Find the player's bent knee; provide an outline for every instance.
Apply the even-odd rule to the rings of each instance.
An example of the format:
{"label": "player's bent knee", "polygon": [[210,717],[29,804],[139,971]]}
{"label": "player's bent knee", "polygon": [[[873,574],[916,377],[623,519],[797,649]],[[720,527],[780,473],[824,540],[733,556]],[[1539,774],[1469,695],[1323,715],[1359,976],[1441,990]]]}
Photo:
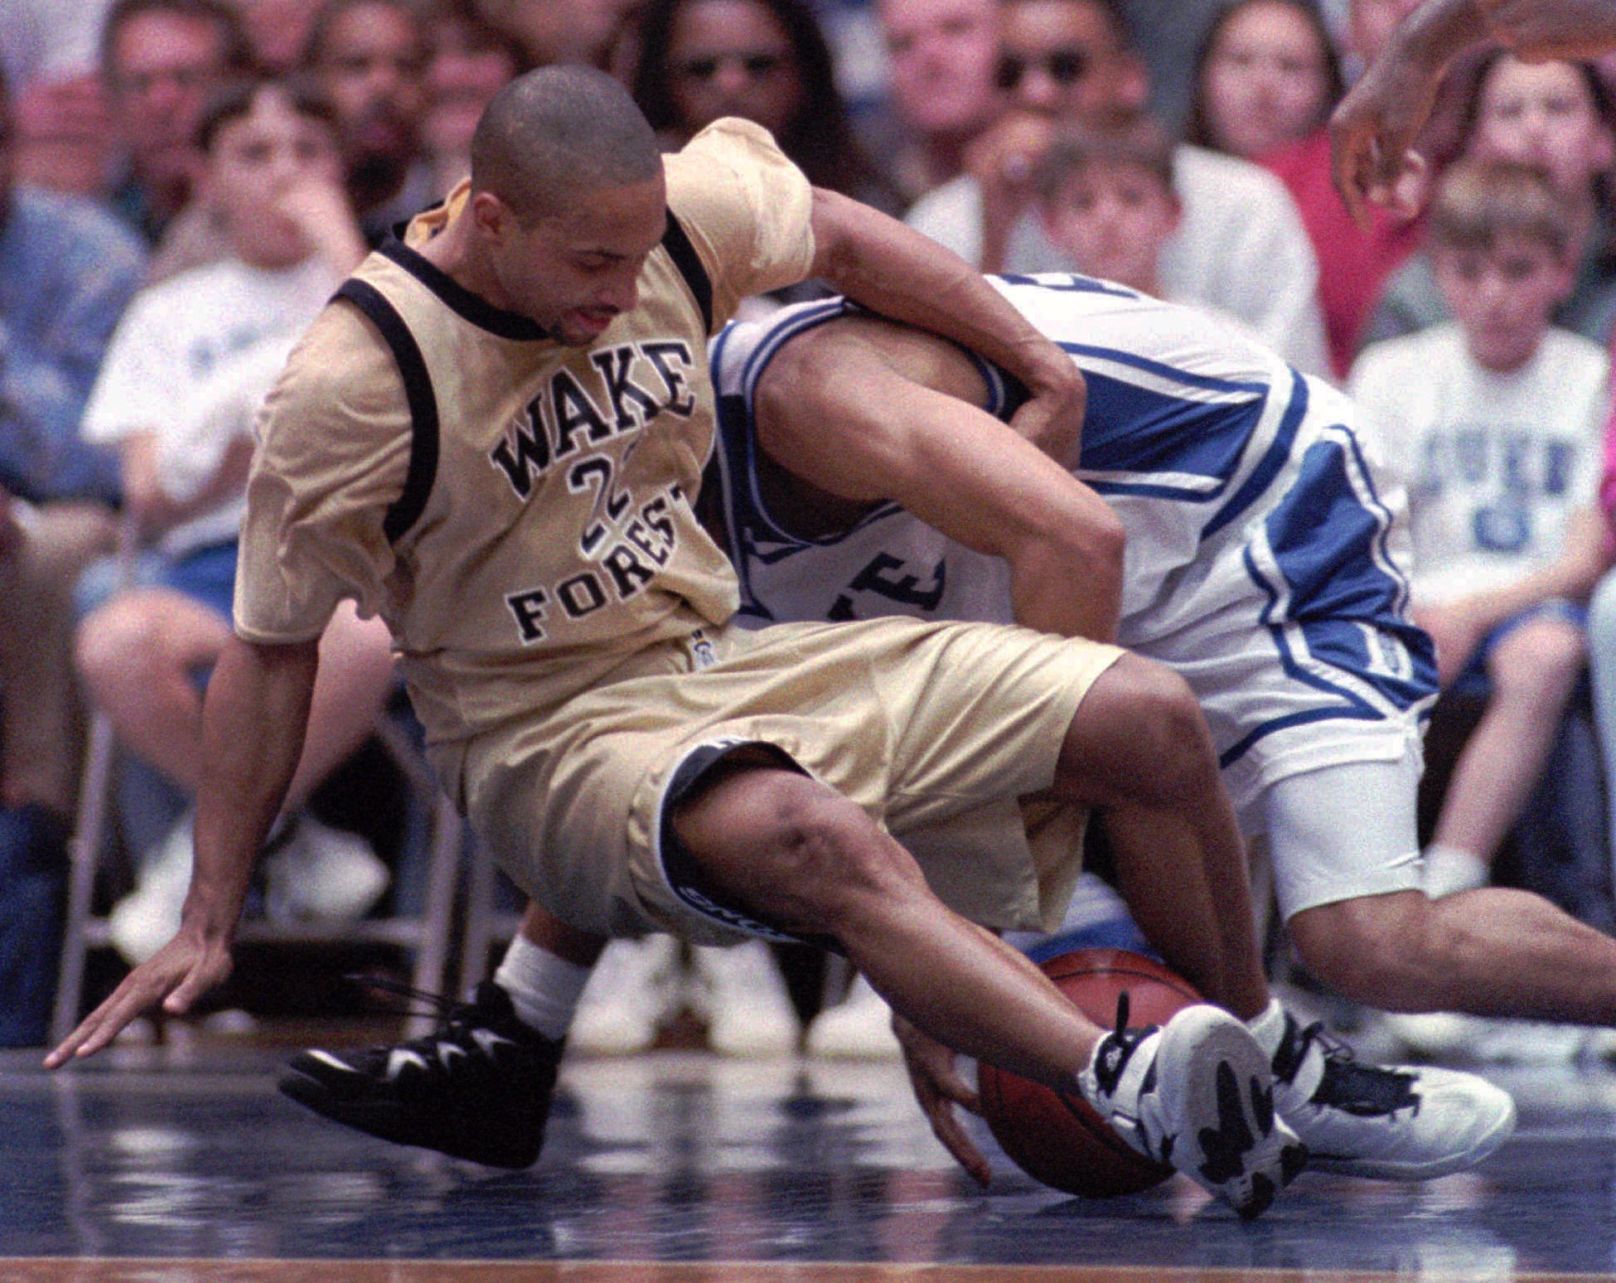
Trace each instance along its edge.
{"label": "player's bent knee", "polygon": [[867,898],[885,896],[918,874],[911,858],[852,802],[811,779],[784,771],[752,772],[718,786],[674,822],[715,891],[789,929],[835,933]]}
{"label": "player's bent knee", "polygon": [[1215,754],[1200,705],[1188,683],[1174,671],[1132,655],[1120,658],[1095,686],[1106,684],[1105,696],[1115,704],[1120,700],[1102,755],[1118,768],[1121,800],[1148,806],[1175,806],[1217,785]]}

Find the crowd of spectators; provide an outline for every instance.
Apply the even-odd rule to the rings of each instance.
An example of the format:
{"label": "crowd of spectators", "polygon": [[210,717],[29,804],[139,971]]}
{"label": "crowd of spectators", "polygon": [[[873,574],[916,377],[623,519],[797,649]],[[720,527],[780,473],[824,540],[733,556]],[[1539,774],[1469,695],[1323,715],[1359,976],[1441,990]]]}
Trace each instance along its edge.
{"label": "crowd of spectators", "polygon": [[[1549,755],[1555,710],[1589,700],[1606,742],[1616,735],[1616,580],[1595,586],[1613,559],[1611,461],[1601,453],[1616,302],[1614,66],[1486,55],[1455,70],[1423,143],[1443,175],[1433,214],[1409,221],[1383,211],[1355,224],[1331,187],[1325,120],[1415,0],[153,0],[10,0],[0,15],[0,980],[0,1044],[39,1042],[48,1003],[84,712],[105,711],[127,756],[182,795],[196,786],[200,688],[226,628],[253,411],[298,332],[369,246],[464,179],[478,114],[502,84],[533,65],[584,60],[620,76],[671,149],[725,114],[762,122],[812,181],[899,216],[988,272],[1084,271],[1205,309],[1207,322],[1251,331],[1301,369],[1353,387],[1403,465],[1422,563],[1416,601],[1442,648],[1443,682],[1488,700],[1436,827],[1431,894],[1482,881]],[[365,737],[391,690],[385,629],[345,615],[326,638],[335,689],[321,692],[281,856],[325,865],[324,906],[279,895],[279,912],[363,914],[386,882],[368,853],[297,814],[309,791]],[[115,936],[130,957],[166,935],[189,823],[170,809],[131,850],[141,874]],[[643,1045],[676,989],[677,952],[659,943],[603,969],[657,995],[634,1029],[606,1028],[600,1046]],[[704,992],[772,990],[765,955],[736,965],[697,955],[693,970]],[[798,1036],[780,1012],[770,1047]]]}

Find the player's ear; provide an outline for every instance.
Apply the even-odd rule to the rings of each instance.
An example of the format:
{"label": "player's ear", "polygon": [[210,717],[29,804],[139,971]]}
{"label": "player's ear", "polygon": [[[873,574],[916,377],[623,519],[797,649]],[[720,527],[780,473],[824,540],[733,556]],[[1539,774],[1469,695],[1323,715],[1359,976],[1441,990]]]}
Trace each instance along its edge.
{"label": "player's ear", "polygon": [[477,229],[494,240],[502,240],[514,222],[512,211],[496,194],[486,190],[474,192],[470,201],[470,214]]}

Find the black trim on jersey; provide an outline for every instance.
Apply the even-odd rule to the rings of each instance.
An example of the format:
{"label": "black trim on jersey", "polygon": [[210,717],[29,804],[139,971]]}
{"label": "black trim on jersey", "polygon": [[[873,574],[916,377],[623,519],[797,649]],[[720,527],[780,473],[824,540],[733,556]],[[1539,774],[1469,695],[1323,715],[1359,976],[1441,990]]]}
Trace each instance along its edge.
{"label": "black trim on jersey", "polygon": [[667,227],[661,243],[693,295],[702,315],[704,332],[711,335],[713,328],[713,291],[710,278],[693,243],[677,217],[670,208],[667,212]]}
{"label": "black trim on jersey", "polygon": [[499,337],[519,341],[550,341],[551,335],[531,318],[496,307],[461,285],[418,252],[391,235],[378,248],[378,252],[397,264],[416,278],[444,303],[464,319]]}
{"label": "black trim on jersey", "polygon": [[351,278],[340,287],[335,297],[352,303],[375,325],[393,354],[403,380],[412,426],[409,462],[403,493],[386,511],[383,531],[390,542],[396,542],[420,517],[434,484],[439,452],[439,419],[434,388],[419,346],[393,305],[369,283]]}

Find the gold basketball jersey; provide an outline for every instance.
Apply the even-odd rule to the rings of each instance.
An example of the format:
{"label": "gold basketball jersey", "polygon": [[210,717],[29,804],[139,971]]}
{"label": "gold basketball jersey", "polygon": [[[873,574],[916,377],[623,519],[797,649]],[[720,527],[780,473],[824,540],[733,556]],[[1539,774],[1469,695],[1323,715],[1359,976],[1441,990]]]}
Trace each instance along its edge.
{"label": "gold basketball jersey", "polygon": [[300,343],[264,409],[234,604],[237,631],[250,641],[294,641],[318,635],[338,600],[348,596],[389,622],[419,712],[434,742],[464,738],[515,717],[544,713],[630,663],[641,650],[729,618],[737,601],[734,572],[691,512],[714,432],[706,343],[744,296],[800,280],[811,267],[810,188],[764,130],[725,119],[667,158],[668,234],[640,273],[638,308],[619,316],[587,349],[558,346],[526,318],[496,309],[443,274],[416,249],[465,210],[466,186],[364,262]]}

